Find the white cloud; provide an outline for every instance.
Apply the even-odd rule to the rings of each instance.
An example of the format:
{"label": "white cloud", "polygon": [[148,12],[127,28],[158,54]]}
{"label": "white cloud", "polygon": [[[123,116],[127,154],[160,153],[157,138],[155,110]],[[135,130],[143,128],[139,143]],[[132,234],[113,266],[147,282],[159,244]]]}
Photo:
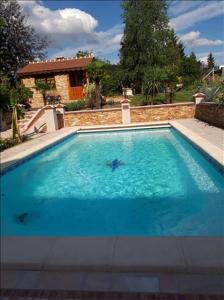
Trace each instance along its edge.
{"label": "white cloud", "polygon": [[92,39],[92,35],[94,31],[98,24],[98,21],[89,14],[85,12],[78,9],[72,8],[68,8],[55,10],[51,10],[43,5],[39,2],[35,1],[19,1],[21,7],[22,7],[24,14],[28,15],[28,21],[35,29],[39,34],[49,37],[51,43],[51,47],[57,47],[65,41],[70,41],[80,39]]}
{"label": "white cloud", "polygon": [[196,0],[190,1],[183,1],[185,0],[179,1],[179,0],[177,1],[173,1],[170,3],[169,10],[170,15],[174,16],[175,15],[179,15],[179,14],[190,10],[191,9],[201,5],[204,1],[194,1]]}
{"label": "white cloud", "polygon": [[180,36],[179,40],[180,40],[183,42],[185,46],[189,47],[196,46],[194,47],[207,46],[214,46],[223,45],[224,43],[224,41],[222,40],[210,40],[206,38],[201,38],[200,35],[201,33],[198,31],[192,31],[188,33],[181,36]]}
{"label": "white cloud", "polygon": [[97,31],[98,21],[89,14],[79,9],[71,8],[52,10],[44,6],[44,2],[35,0],[34,1],[20,0],[19,2],[23,10],[24,14],[29,16],[28,21],[40,35],[47,36],[50,42],[49,48],[51,53],[55,52],[54,56],[73,56],[79,50],[93,50],[96,55],[112,53],[118,51],[123,33],[123,25],[117,25],[106,31]]}
{"label": "white cloud", "polygon": [[99,41],[96,43],[81,44],[77,47],[73,47],[71,46],[67,47],[53,54],[54,57],[61,56],[65,56],[69,57],[74,56],[74,53],[79,52],[77,51],[82,50],[93,51],[95,55],[104,58],[106,54],[107,55],[118,51],[120,47],[120,42],[123,35],[123,25],[116,25],[107,31],[101,32],[94,32],[95,40]]}
{"label": "white cloud", "polygon": [[[223,50],[221,51],[215,51],[213,52],[212,50],[212,53],[215,58],[216,63],[220,64],[218,65],[224,64],[224,52]],[[207,58],[209,54],[209,52],[202,52],[200,53],[196,53],[196,55],[197,59],[205,63],[207,63]]]}
{"label": "white cloud", "polygon": [[208,20],[217,16],[224,15],[224,1],[208,1],[210,2],[205,1],[203,4],[194,10],[187,12],[176,17],[171,19],[170,24],[171,27],[178,31],[188,28],[198,23],[203,21]]}

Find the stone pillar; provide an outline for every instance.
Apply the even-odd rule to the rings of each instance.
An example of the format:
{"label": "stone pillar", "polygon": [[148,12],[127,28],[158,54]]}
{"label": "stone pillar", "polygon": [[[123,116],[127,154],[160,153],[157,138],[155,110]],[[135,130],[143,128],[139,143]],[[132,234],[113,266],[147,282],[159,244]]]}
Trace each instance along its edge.
{"label": "stone pillar", "polygon": [[64,114],[65,113],[65,109],[63,104],[57,104],[56,107],[56,109],[59,113]]}
{"label": "stone pillar", "polygon": [[195,104],[198,104],[202,102],[205,98],[205,94],[200,92],[197,92],[197,93],[193,95],[193,96],[195,100]]}
{"label": "stone pillar", "polygon": [[49,132],[53,132],[57,130],[58,130],[58,124],[56,108],[54,106],[48,105],[44,108],[45,112],[45,121],[47,124],[47,131]]}
{"label": "stone pillar", "polygon": [[127,99],[125,99],[121,101],[122,115],[122,123],[125,124],[129,124],[131,123],[130,108],[130,101]]}

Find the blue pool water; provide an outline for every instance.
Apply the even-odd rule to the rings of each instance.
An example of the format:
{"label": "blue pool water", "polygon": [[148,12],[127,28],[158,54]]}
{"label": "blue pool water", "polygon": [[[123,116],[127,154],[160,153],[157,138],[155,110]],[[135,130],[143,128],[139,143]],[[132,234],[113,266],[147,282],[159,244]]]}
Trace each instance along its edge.
{"label": "blue pool water", "polygon": [[224,182],[223,177],[212,163],[186,140],[173,129],[135,130],[116,132],[82,134],[76,134],[64,141],[3,175],[1,182],[1,223],[2,235],[7,236],[38,236],[170,236],[217,236],[224,235]]}

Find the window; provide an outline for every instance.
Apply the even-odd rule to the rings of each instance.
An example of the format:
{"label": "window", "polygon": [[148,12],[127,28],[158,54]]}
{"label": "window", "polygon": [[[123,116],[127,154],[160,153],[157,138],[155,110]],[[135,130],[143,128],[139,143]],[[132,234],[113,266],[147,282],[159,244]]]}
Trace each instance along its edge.
{"label": "window", "polygon": [[56,85],[55,84],[55,77],[53,76],[38,76],[36,77],[35,78],[35,84],[38,81],[49,85],[51,89],[55,89]]}

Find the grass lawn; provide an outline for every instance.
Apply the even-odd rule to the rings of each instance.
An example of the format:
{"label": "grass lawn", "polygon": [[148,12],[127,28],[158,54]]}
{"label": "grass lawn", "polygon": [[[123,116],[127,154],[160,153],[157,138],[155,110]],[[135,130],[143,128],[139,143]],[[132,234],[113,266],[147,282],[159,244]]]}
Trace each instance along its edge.
{"label": "grass lawn", "polygon": [[[193,101],[193,97],[192,97],[195,93],[196,92],[195,87],[187,87],[189,88],[182,89],[176,92],[175,94],[175,98],[174,103],[177,102],[186,102]],[[132,107],[133,106],[144,105],[148,105],[147,104],[145,101],[145,96],[141,94],[137,94],[132,97],[130,97]],[[159,104],[163,102],[165,98],[164,93],[160,93],[155,97],[154,104]]]}

